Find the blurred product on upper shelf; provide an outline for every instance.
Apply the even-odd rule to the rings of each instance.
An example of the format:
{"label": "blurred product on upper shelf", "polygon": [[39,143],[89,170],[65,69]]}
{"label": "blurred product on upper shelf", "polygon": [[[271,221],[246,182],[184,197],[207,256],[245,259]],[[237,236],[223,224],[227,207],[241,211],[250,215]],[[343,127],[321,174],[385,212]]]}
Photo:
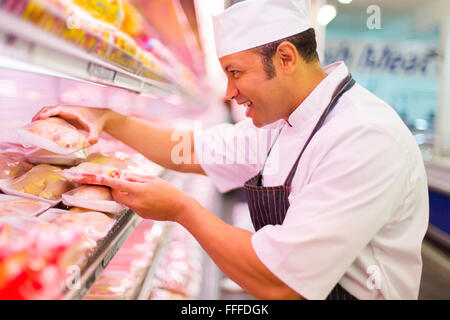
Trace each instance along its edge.
{"label": "blurred product on upper shelf", "polygon": [[123,4],[122,0],[73,0],[73,3],[81,7],[91,14],[93,17],[106,22],[114,25],[119,28],[121,27],[124,21],[125,13]]}
{"label": "blurred product on upper shelf", "polygon": [[144,28],[145,20],[136,8],[128,1],[124,0],[123,5],[124,17],[122,25],[121,24],[120,29],[134,38],[145,36],[145,32]]}
{"label": "blurred product on upper shelf", "polygon": [[15,196],[0,194],[0,216],[15,215],[15,216],[28,217],[35,216],[41,213],[49,208],[50,204],[40,201],[32,199],[28,199]]}
{"label": "blurred product on upper shelf", "polygon": [[25,127],[25,128],[17,130],[18,137],[22,144],[35,146],[58,154],[69,154],[74,153],[82,149],[86,140],[85,136],[76,128],[63,119],[56,117],[51,117],[47,119],[35,121]]}
{"label": "blurred product on upper shelf", "polygon": [[9,216],[0,218],[0,299],[18,300],[23,299],[57,299],[62,298],[62,289],[68,277],[67,269],[71,266],[77,264],[83,259],[86,246],[80,232],[71,230],[47,223],[42,222],[36,219],[28,219]]}
{"label": "blurred product on upper shelf", "polygon": [[16,0],[15,2],[7,1],[0,1],[0,6],[50,33],[68,41],[90,53],[100,57],[129,72],[149,79],[165,82],[171,81],[184,88],[186,92],[194,94],[197,81],[195,74],[182,64],[178,60],[162,42],[157,39],[159,36],[130,1],[126,0]]}
{"label": "blurred product on upper shelf", "polygon": [[62,195],[62,200],[65,205],[73,207],[78,207],[111,214],[120,214],[126,211],[127,207],[118,203],[114,201],[110,188],[102,186],[89,185],[85,185],[72,190]]}
{"label": "blurred product on upper shelf", "polygon": [[0,180],[5,179],[13,179],[29,171],[33,166],[27,162],[24,155],[19,153],[0,153]]}
{"label": "blurred product on upper shelf", "polygon": [[13,190],[23,194],[24,196],[31,195],[41,198],[54,201],[61,199],[61,195],[73,188],[73,184],[62,176],[62,169],[56,166],[46,165],[38,165],[34,167],[28,172],[21,176],[11,181],[6,187],[1,189],[7,194],[9,190]]}

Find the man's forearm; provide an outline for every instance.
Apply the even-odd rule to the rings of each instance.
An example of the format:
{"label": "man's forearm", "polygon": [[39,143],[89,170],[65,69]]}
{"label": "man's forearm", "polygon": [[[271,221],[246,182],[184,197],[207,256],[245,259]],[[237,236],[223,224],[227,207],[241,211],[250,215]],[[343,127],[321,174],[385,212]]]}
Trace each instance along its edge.
{"label": "man's forearm", "polygon": [[175,220],[184,226],[196,239],[221,270],[229,277],[236,282],[249,293],[260,299],[302,299],[300,295],[287,286],[280,280],[260,261],[255,252],[252,245],[251,240],[252,233],[248,231],[228,224],[200,205],[196,200],[192,199],[178,216]]}
{"label": "man's forearm", "polygon": [[[168,169],[185,172],[198,173],[205,174],[200,165],[195,163],[194,159],[193,140],[193,133],[189,131],[182,131],[174,137],[177,138],[172,140],[174,129],[140,119],[121,115],[115,112],[111,112],[105,126],[104,131],[131,147],[152,161]],[[180,142],[183,147],[174,149]],[[179,138],[184,139],[188,141],[180,141]],[[184,159],[184,161],[180,163],[180,159]]]}

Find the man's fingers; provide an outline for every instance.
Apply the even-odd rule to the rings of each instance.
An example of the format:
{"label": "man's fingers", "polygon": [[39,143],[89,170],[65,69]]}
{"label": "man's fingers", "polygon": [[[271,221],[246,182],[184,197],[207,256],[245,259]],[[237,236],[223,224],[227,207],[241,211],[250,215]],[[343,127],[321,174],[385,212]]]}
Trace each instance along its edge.
{"label": "man's fingers", "polygon": [[39,120],[43,120],[49,117],[44,114],[52,107],[45,106],[47,107],[40,108],[42,109],[32,118],[32,122],[35,121]]}
{"label": "man's fingers", "polygon": [[91,146],[97,143],[99,139],[99,134],[97,132],[93,131],[89,131],[89,134],[87,138],[87,145],[85,146],[86,148]]}
{"label": "man's fingers", "polygon": [[138,174],[128,171],[123,171],[121,177],[123,179],[125,179],[131,182],[136,182],[145,183],[155,179],[155,177],[154,176],[142,175]]}
{"label": "man's fingers", "polygon": [[134,193],[142,191],[143,187],[141,183],[139,183],[131,182],[121,178],[114,178],[103,176],[102,176],[99,182],[103,185],[108,186],[113,189],[119,191],[121,191],[133,194]]}
{"label": "man's fingers", "polygon": [[113,189],[111,189],[111,193],[114,200],[115,201],[128,207],[130,207],[130,201],[132,200],[132,196],[131,198],[128,193],[121,191]]}

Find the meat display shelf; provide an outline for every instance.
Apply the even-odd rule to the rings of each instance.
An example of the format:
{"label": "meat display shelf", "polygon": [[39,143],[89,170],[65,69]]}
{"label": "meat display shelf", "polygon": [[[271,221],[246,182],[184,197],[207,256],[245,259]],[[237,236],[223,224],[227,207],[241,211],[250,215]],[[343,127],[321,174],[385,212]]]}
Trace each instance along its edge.
{"label": "meat display shelf", "polygon": [[[66,282],[63,289],[63,300],[77,300],[82,299],[92,285],[114,257],[128,237],[139,223],[142,219],[132,211],[128,210],[119,216],[105,238],[99,243],[94,253],[88,259],[84,266],[79,269],[75,269],[72,275]],[[154,264],[158,262],[159,252],[164,250],[166,242],[166,236],[168,228],[164,228],[161,243],[158,243],[155,252],[155,259],[149,269],[151,273]],[[163,179],[170,179],[174,177],[173,171],[165,170],[161,170],[156,174]]]}
{"label": "meat display shelf", "polygon": [[[140,76],[115,65],[111,62],[100,58],[65,40],[47,32],[20,18],[0,8],[0,52],[8,57],[27,62],[38,67],[33,71],[46,69],[71,78],[127,89],[135,92],[163,97],[171,95],[178,95],[189,101],[194,100],[179,85],[154,73],[155,80]],[[0,60],[0,67],[14,69],[16,65],[11,63]],[[119,47],[114,50],[121,50]],[[148,69],[147,74],[151,73]]]}
{"label": "meat display shelf", "polygon": [[169,238],[170,231],[173,226],[173,222],[168,222],[166,227],[163,232],[163,239],[157,246],[155,250],[152,262],[147,271],[141,286],[136,295],[134,300],[148,300],[148,299],[153,288],[155,283],[154,280],[155,273],[167,249],[167,246],[170,241],[170,236]]}
{"label": "meat display shelf", "polygon": [[141,219],[140,217],[130,210],[128,210],[118,218],[106,237],[101,241],[93,255],[89,257],[84,267],[78,272],[75,271],[72,278],[67,281],[63,290],[63,299],[67,300],[74,299],[81,299],[95,281],[100,274],[106,267],[115,255],[122,245]]}

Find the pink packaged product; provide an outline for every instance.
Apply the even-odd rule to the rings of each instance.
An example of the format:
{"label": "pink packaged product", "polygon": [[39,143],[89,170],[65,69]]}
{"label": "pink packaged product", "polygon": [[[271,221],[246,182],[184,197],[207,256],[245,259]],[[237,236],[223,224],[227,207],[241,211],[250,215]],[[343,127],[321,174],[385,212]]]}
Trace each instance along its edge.
{"label": "pink packaged product", "polygon": [[26,156],[28,162],[35,164],[45,164],[60,165],[71,166],[76,165],[83,161],[87,156],[87,152],[84,148],[73,153],[67,154],[60,154],[54,153],[44,149],[37,148],[27,153]]}
{"label": "pink packaged product", "polygon": [[8,180],[13,179],[29,171],[33,166],[33,165],[27,162],[24,155],[16,152],[6,151],[1,153],[0,154],[0,180]]}
{"label": "pink packaged product", "polygon": [[110,188],[103,186],[89,185],[85,185],[74,189],[62,195],[62,200],[65,205],[77,207],[118,215],[122,214],[123,212],[127,210],[127,207],[116,202],[113,199]]}
{"label": "pink packaged product", "polygon": [[36,216],[41,213],[50,208],[50,204],[41,201],[14,196],[0,194],[0,217],[3,216],[11,215],[23,217],[29,217]]}
{"label": "pink packaged product", "polygon": [[50,209],[39,216],[39,219],[49,223],[64,227],[70,230],[81,231],[91,240],[96,241],[103,239],[108,233],[115,222],[115,220],[100,212],[89,212],[75,213],[71,211],[56,209]]}
{"label": "pink packaged product", "polygon": [[23,128],[17,129],[16,131],[19,141],[25,146],[34,146],[59,154],[70,154],[80,150],[83,148],[86,139],[84,135],[76,128],[63,119],[55,117],[52,117],[47,119],[35,121]]}
{"label": "pink packaged product", "polygon": [[151,293],[149,299],[150,300],[185,300],[189,299],[186,295],[179,293],[174,292],[163,288],[154,288]]}
{"label": "pink packaged product", "polygon": [[131,275],[126,271],[113,271],[109,272],[103,272],[99,277],[94,284],[86,294],[83,299],[86,300],[123,300],[129,298],[134,290],[134,284],[135,282]]}
{"label": "pink packaged product", "polygon": [[[171,237],[171,241],[168,246],[167,251],[161,264],[157,270],[155,275],[157,288],[169,291],[175,294],[181,295],[191,299],[196,297],[200,291],[201,277],[201,253],[198,244],[186,230],[176,224],[172,230]],[[152,291],[151,298],[155,296]]]}
{"label": "pink packaged product", "polygon": [[93,285],[85,297],[85,299],[132,299],[136,294],[136,290],[143,281],[147,271],[152,262],[153,254],[157,244],[161,239],[161,223],[155,222],[148,220],[143,220],[138,225],[122,246],[119,251],[103,272],[98,280]]}
{"label": "pink packaged product", "polygon": [[8,154],[10,153],[19,154],[23,155],[35,149],[35,147],[24,147],[23,145],[12,142],[0,142],[0,153],[3,154]]}
{"label": "pink packaged product", "polygon": [[112,166],[93,163],[88,162],[84,162],[77,166],[63,170],[62,175],[68,180],[76,183],[97,184],[101,184],[101,176],[120,177],[121,173],[120,169]]}
{"label": "pink packaged product", "polygon": [[[86,161],[102,164],[106,164],[116,166],[120,169],[126,169],[137,174],[148,175],[159,175],[164,169],[164,168],[149,160],[129,147],[118,141],[113,139],[109,139],[101,138],[98,143],[89,148],[91,153]],[[112,158],[121,160],[124,166],[121,166],[108,161]]]}
{"label": "pink packaged product", "polygon": [[81,234],[57,226],[42,222],[36,219],[32,219],[9,216],[10,217],[0,217],[0,264],[2,271],[0,279],[0,300],[11,299],[15,300],[30,299],[61,299],[61,291],[68,276],[67,268],[79,261]]}

